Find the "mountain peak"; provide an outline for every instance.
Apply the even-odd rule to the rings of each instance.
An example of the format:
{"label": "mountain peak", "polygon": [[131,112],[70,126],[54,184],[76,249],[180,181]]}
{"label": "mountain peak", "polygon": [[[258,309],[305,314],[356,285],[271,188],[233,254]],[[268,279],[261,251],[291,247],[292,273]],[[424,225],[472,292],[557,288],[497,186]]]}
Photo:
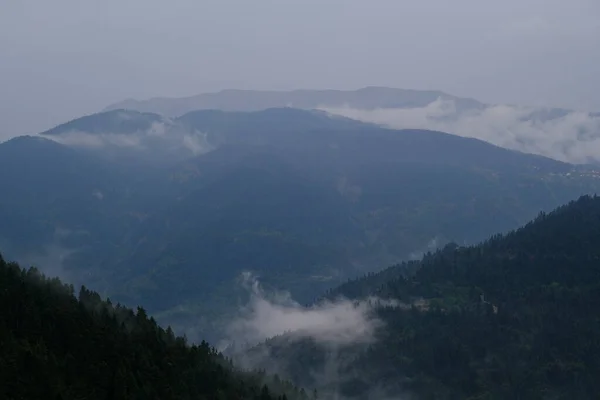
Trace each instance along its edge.
{"label": "mountain peak", "polygon": [[69,132],[104,133],[110,133],[121,134],[132,133],[144,130],[149,129],[153,123],[161,122],[165,119],[157,114],[130,109],[114,109],[81,117],[67,122],[50,129],[41,133],[41,135],[57,135]]}

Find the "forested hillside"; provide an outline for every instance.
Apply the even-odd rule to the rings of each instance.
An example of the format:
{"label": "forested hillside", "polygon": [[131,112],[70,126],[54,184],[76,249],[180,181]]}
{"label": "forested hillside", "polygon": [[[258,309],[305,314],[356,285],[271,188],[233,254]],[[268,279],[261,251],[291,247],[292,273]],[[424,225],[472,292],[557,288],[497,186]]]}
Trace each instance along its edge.
{"label": "forested hillside", "polygon": [[0,200],[0,247],[8,258],[43,268],[50,275],[87,286],[128,306],[143,304],[151,315],[183,332],[215,342],[239,305],[247,300],[236,281],[247,270],[259,276],[264,285],[291,292],[294,299],[305,304],[345,280],[406,259],[419,259],[421,255],[450,241],[471,245],[497,232],[505,232],[527,222],[541,210],[548,211],[575,198],[600,190],[600,173],[589,166],[577,166],[493,146],[482,141],[427,130],[391,130],[315,111],[281,108],[255,112],[195,111],[174,119],[130,111],[116,110],[80,118],[33,137],[20,137],[0,144],[0,187],[8,188]]}
{"label": "forested hillside", "polygon": [[25,271],[16,264],[6,263],[0,256],[0,398],[10,400],[33,399],[194,399],[256,399],[260,400],[306,398],[304,392],[277,378],[272,379],[263,373],[247,373],[234,370],[232,365],[205,342],[194,345],[187,344],[185,338],[175,336],[171,328],[163,329],[141,308],[134,311],[101,299],[97,294],[82,287],[76,299],[73,286],[63,284],[57,279],[47,279],[34,268]]}
{"label": "forested hillside", "polygon": [[292,341],[286,336],[275,338],[254,352],[263,353],[268,348],[270,356],[262,360],[286,360],[287,375],[297,382],[314,383],[315,371],[325,371],[327,362],[336,365],[336,380],[328,382],[329,389],[349,397],[366,398],[375,382],[391,394],[411,393],[422,399],[595,399],[600,397],[600,316],[600,197],[585,196],[548,214],[543,214],[522,228],[505,235],[497,235],[476,246],[465,247],[450,245],[439,251],[426,255],[421,262],[398,265],[378,274],[350,282],[329,294],[334,297],[341,294],[358,299],[366,295],[400,301],[378,309],[377,315],[386,325],[379,330],[376,342],[366,348],[347,346],[333,350],[309,341]]}

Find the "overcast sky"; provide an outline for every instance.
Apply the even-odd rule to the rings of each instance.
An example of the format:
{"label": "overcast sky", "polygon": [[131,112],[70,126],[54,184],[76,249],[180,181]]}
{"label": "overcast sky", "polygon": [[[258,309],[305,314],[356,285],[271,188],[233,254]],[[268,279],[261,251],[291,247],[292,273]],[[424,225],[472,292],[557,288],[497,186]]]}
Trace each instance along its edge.
{"label": "overcast sky", "polygon": [[0,0],[0,136],[37,132],[69,119],[99,110],[110,103],[131,97],[141,99],[156,96],[182,96],[228,88],[282,89],[307,88],[330,88],[351,89],[372,85],[419,89],[436,89],[489,102],[505,102],[534,105],[549,105],[600,111],[600,1],[596,0],[276,0],[69,0]]}

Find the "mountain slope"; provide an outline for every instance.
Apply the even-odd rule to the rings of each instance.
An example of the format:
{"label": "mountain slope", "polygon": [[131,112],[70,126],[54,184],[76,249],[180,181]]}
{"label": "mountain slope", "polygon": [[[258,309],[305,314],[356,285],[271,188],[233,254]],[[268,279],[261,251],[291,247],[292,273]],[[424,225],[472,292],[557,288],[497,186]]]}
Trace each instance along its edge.
{"label": "mountain slope", "polygon": [[56,233],[64,229],[76,232],[86,232],[78,238],[93,241],[100,238],[108,238],[113,230],[125,229],[127,223],[116,210],[125,202],[129,179],[128,175],[110,165],[95,160],[76,150],[47,139],[36,137],[19,137],[0,144],[0,185],[6,189],[2,194],[0,212],[0,237],[3,241],[3,246],[13,254],[26,253],[42,247],[52,241]]}
{"label": "mountain slope", "polygon": [[[7,399],[43,398],[54,399],[141,399],[267,399],[308,398],[291,385],[260,374],[252,374],[234,370],[231,364],[205,342],[190,346],[184,338],[175,336],[170,328],[163,329],[139,307],[136,312],[100,299],[97,294],[82,287],[77,299],[73,294],[73,287],[62,284],[59,280],[46,278],[34,269],[24,270],[15,264],[7,264],[0,256],[0,365],[0,394]],[[272,384],[271,390],[263,384],[270,380]],[[284,389],[288,392],[288,397],[280,393]]]}
{"label": "mountain slope", "polygon": [[124,165],[129,168],[138,168],[142,166],[141,170],[171,163],[182,158],[193,156],[203,151],[203,140],[202,135],[198,135],[185,129],[174,121],[156,114],[127,110],[114,110],[85,116],[72,120],[40,133],[40,135],[60,143],[93,153],[96,156],[100,155],[112,163],[116,162]]}
{"label": "mountain slope", "polygon": [[284,92],[229,90],[184,98],[160,98],[141,101],[129,100],[109,107],[151,112],[176,117],[196,109],[218,109],[230,111],[254,111],[287,106],[304,109],[320,109],[330,113],[397,129],[425,129],[446,132],[466,137],[474,137],[503,147],[528,153],[537,154],[572,163],[599,163],[598,151],[600,140],[600,113],[554,108],[507,104],[484,104],[475,100],[453,96],[437,91],[407,90],[382,87],[367,87],[362,89],[345,91],[327,90],[300,90]]}
{"label": "mountain slope", "polygon": [[[377,342],[364,349],[347,347],[335,349],[339,379],[334,383],[335,389],[350,397],[366,398],[371,382],[379,382],[391,395],[409,391],[419,398],[456,399],[520,398],[537,399],[597,398],[600,390],[596,377],[600,371],[600,342],[596,339],[600,333],[600,322],[596,311],[600,305],[600,197],[585,196],[548,214],[543,214],[522,228],[505,235],[496,235],[477,246],[463,247],[453,245],[424,257],[419,263],[401,265],[343,286],[329,295],[363,296],[368,295],[402,302],[379,308],[378,315],[386,325],[378,332]],[[311,383],[311,374],[326,367],[318,361],[329,359],[322,352],[332,352],[309,341],[291,342],[284,336],[266,342],[271,356],[279,360],[279,373],[286,359],[289,376],[298,382]],[[317,360],[297,365],[299,354],[306,360]],[[415,272],[406,276],[407,269]]]}
{"label": "mountain slope", "polygon": [[78,118],[48,130],[41,133],[43,135],[58,135],[67,132],[79,132],[96,133],[129,134],[141,131],[146,131],[152,128],[153,124],[160,123],[164,121],[162,117],[156,114],[121,110],[116,110],[113,112],[102,112]]}
{"label": "mountain slope", "polygon": [[[497,232],[515,228],[539,213],[584,194],[595,192],[600,185],[594,170],[508,150],[476,140],[431,131],[386,129],[318,112],[284,108],[254,112],[199,111],[169,121],[169,129],[159,136],[135,129],[111,135],[114,114],[106,112],[91,131],[75,133],[89,137],[149,135],[157,146],[146,148],[144,163],[134,163],[139,148],[125,147],[116,158],[104,147],[90,149],[44,141],[48,156],[31,157],[37,143],[26,139],[19,148],[3,142],[0,151],[12,154],[0,160],[0,186],[14,188],[0,199],[0,215],[19,231],[0,228],[0,239],[10,257],[28,264],[57,265],[52,273],[90,285],[103,294],[132,305],[143,304],[158,318],[201,333],[208,339],[218,339],[215,327],[244,300],[235,278],[248,269],[270,286],[289,289],[299,302],[309,302],[329,287],[382,266],[417,257],[450,241],[473,243]],[[201,153],[171,153],[170,144],[193,136],[203,140]],[[54,139],[72,131],[68,127],[43,136]],[[28,170],[20,183],[19,170]],[[29,254],[47,248],[47,254]],[[207,318],[196,324],[198,314]]]}

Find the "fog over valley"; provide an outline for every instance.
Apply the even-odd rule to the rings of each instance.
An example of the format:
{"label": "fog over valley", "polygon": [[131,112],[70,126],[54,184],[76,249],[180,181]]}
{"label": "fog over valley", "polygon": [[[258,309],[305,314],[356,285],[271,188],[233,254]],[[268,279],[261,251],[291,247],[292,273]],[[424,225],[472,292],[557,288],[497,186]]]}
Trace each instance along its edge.
{"label": "fog over valley", "polygon": [[600,3],[590,0],[458,1],[239,1],[146,0],[90,2],[22,0],[0,2],[0,345],[0,399],[241,399],[246,400],[597,399],[600,395],[600,320],[596,317],[600,302],[600,84],[597,78]]}

